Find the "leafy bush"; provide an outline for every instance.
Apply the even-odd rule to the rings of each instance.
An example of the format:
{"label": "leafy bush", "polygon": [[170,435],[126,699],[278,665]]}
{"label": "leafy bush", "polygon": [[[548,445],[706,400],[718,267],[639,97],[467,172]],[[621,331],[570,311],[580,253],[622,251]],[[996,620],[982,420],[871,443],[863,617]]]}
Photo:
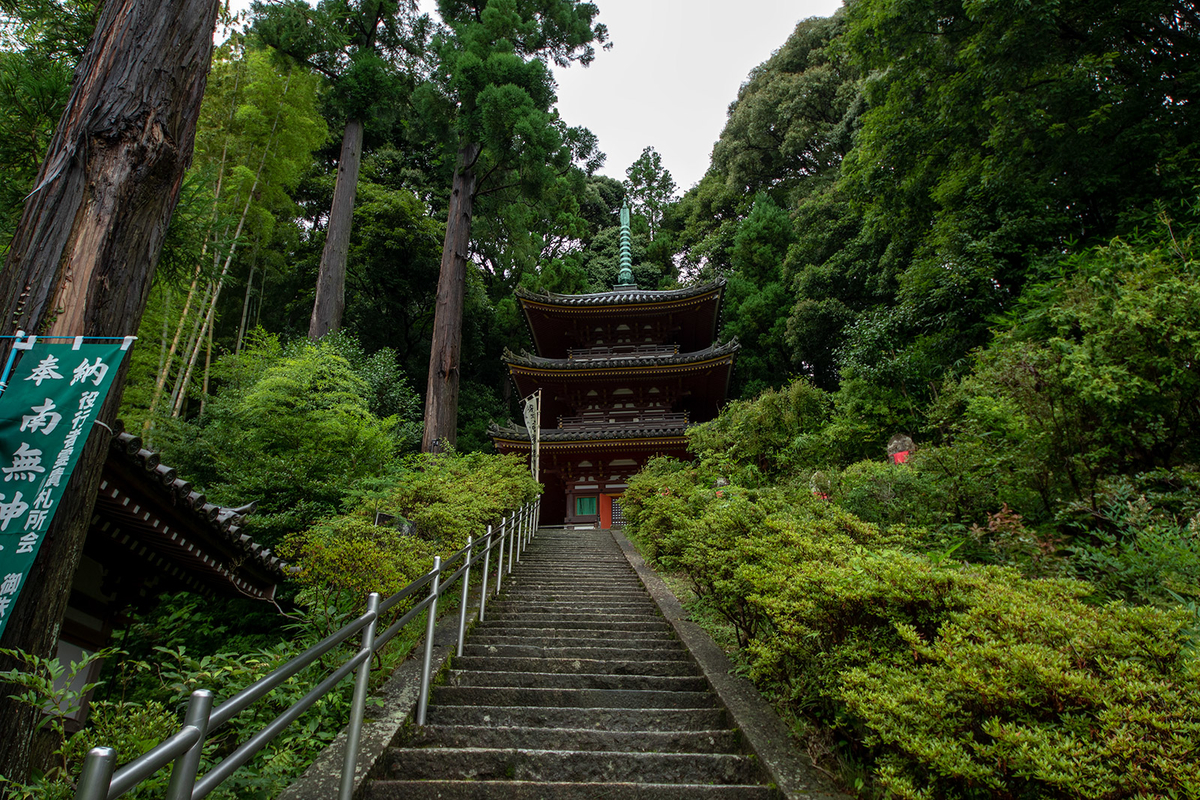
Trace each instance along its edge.
{"label": "leafy bush", "polygon": [[[736,629],[747,674],[793,715],[809,717],[847,742],[854,756],[872,765],[880,787],[891,797],[924,798],[1194,796],[1200,789],[1200,772],[1193,755],[1200,742],[1200,665],[1191,647],[1195,618],[1184,610],[1091,604],[1095,586],[1067,578],[1031,580],[1012,567],[962,564],[943,553],[916,553],[930,542],[925,531],[894,523],[885,530],[797,487],[757,489],[715,485],[701,467],[659,459],[630,481],[626,509],[634,537],[658,564],[685,571],[706,609],[715,610]],[[984,547],[1008,548],[1010,561],[1025,558],[1020,548],[1043,546],[1006,507],[977,530]],[[870,480],[874,470],[864,468],[856,473]]]}
{"label": "leafy bush", "polygon": [[1143,495],[1136,495],[1129,483],[1121,482],[1110,490],[1107,500],[1099,509],[1089,514],[1089,526],[1079,535],[1073,549],[1073,567],[1078,574],[1094,582],[1101,596],[1106,599],[1119,599],[1134,603],[1171,604],[1182,600],[1194,603],[1200,599],[1200,515],[1181,521],[1157,508]]}
{"label": "leafy bush", "polygon": [[451,551],[464,547],[468,534],[479,535],[486,525],[534,500],[541,493],[541,487],[532,477],[521,456],[511,455],[502,456],[475,452],[471,453],[416,454],[405,459],[394,481],[394,486],[378,505],[379,510],[408,519],[415,527],[417,535]]}
{"label": "leafy bush", "polygon": [[347,337],[332,337],[316,344],[305,341],[284,348],[275,337],[260,334],[242,354],[221,359],[217,372],[225,387],[209,403],[204,416],[196,421],[160,424],[157,435],[170,463],[206,489],[213,502],[234,506],[258,500],[258,512],[246,518],[246,526],[254,537],[271,546],[289,532],[299,531],[320,518],[339,511],[356,483],[388,471],[398,454],[413,446],[420,413],[419,403],[386,350],[368,357]]}
{"label": "leafy bush", "polygon": [[779,390],[767,390],[753,400],[734,402],[727,405],[717,419],[688,429],[689,449],[698,455],[707,466],[745,485],[754,485],[787,472],[797,464],[821,459],[814,453],[822,426],[827,422],[831,404],[827,395],[804,380],[798,380]]}
{"label": "leafy bush", "polygon": [[[487,526],[536,498],[540,488],[519,456],[444,453],[409,456],[395,471],[359,489],[355,507],[346,514],[327,518],[305,530],[287,535],[279,551],[297,567],[294,577],[304,588],[299,599],[324,611],[327,627],[343,614],[361,607],[369,591],[388,596],[431,569],[434,555],[446,556],[465,546],[468,535],[480,536]],[[399,518],[397,525],[375,525],[376,514],[381,512]]]}

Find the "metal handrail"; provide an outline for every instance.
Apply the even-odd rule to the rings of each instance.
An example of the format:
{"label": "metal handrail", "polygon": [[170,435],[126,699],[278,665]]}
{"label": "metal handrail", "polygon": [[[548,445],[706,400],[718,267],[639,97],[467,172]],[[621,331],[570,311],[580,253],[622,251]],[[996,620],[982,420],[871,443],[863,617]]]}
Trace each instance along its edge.
{"label": "metal handrail", "polygon": [[[369,594],[365,613],[213,709],[213,692],[203,689],[192,692],[181,729],[152,749],[117,770],[113,748],[96,746],[87,754],[74,800],[113,800],[131,790],[169,764],[174,764],[165,800],[201,800],[322,697],[334,689],[350,672],[357,672],[338,798],[350,800],[369,684],[371,658],[423,610],[427,615],[416,723],[425,725],[432,675],[432,649],[438,597],[462,580],[456,655],[463,655],[470,570],[483,555],[478,620],[483,621],[487,602],[491,551],[498,550],[494,594],[499,595],[504,573],[508,573],[534,535],[540,504],[539,498],[502,518],[497,526],[488,525],[486,534],[478,540],[469,535],[467,545],[444,561],[435,556],[433,569],[381,602],[378,592]],[[360,631],[362,635],[359,649],[305,695],[240,746],[197,780],[203,747],[209,732],[226,722]],[[383,614],[428,585],[430,593],[377,636],[377,622]],[[442,573],[462,558],[464,564],[443,581]],[[504,562],[505,546],[508,550],[507,570]]]}

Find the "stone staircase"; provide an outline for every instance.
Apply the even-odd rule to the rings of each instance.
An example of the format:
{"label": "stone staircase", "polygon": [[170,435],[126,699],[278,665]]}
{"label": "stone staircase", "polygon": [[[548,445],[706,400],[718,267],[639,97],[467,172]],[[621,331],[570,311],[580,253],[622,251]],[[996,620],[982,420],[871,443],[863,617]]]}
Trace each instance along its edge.
{"label": "stone staircase", "polygon": [[757,762],[740,751],[739,736],[685,648],[675,637],[610,534],[604,531],[541,531],[508,577],[501,601],[488,604],[486,620],[475,627],[445,684],[434,689],[426,726],[403,730],[379,762],[363,796],[369,800],[409,798],[537,800],[575,800],[579,798],[678,800],[697,798],[752,800],[780,797],[768,786]]}

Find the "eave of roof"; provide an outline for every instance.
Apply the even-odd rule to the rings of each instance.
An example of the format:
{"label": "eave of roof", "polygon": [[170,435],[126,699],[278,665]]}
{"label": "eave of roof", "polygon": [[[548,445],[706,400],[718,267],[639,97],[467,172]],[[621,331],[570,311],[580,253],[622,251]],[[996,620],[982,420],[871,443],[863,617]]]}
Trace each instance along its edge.
{"label": "eave of roof", "polygon": [[740,349],[739,341],[735,337],[723,344],[715,344],[707,349],[688,353],[626,356],[615,358],[597,358],[553,359],[532,355],[526,352],[515,354],[506,348],[501,359],[512,369],[521,368],[543,372],[563,372],[584,373],[597,376],[615,374],[621,372],[632,372],[714,362],[734,356]]}
{"label": "eave of roof", "polygon": [[706,283],[670,290],[653,290],[613,291],[583,294],[534,293],[518,286],[515,294],[521,301],[548,307],[561,307],[565,308],[591,306],[640,306],[658,304],[667,304],[723,291],[726,282],[723,277]]}
{"label": "eave of roof", "polygon": [[[101,486],[100,497],[111,512],[126,515],[128,529],[142,538],[149,537],[148,544],[172,556],[181,567],[197,573],[206,581],[224,585],[235,593],[269,599],[275,594],[275,583],[286,577],[288,565],[242,531],[241,523],[248,507],[230,508],[209,503],[205,495],[193,490],[192,484],[179,478],[175,469],[162,464],[160,454],[142,447],[141,438],[125,432],[117,432],[110,442],[109,469],[124,482],[133,482],[133,486],[123,487],[106,480]],[[149,509],[142,510],[127,492],[131,489],[164,508],[172,507],[179,523],[192,527],[191,541]],[[201,549],[196,535],[220,544],[231,556]]]}

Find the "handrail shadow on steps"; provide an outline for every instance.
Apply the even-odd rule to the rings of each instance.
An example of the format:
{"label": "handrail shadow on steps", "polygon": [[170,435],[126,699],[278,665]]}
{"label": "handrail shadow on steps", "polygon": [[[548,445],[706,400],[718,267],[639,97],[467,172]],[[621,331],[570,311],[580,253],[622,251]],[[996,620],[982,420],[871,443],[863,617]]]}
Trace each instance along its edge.
{"label": "handrail shadow on steps", "polygon": [[[369,594],[365,613],[291,660],[214,708],[211,690],[195,690],[189,699],[182,727],[159,745],[117,770],[113,748],[96,746],[87,754],[74,800],[114,800],[131,790],[169,764],[174,764],[165,800],[199,800],[211,792],[324,695],[331,691],[352,672],[357,672],[338,800],[350,800],[369,683],[371,657],[423,611],[428,611],[416,722],[423,726],[428,705],[434,629],[438,598],[462,579],[456,655],[462,656],[466,624],[470,568],[483,557],[478,619],[483,621],[487,602],[491,552],[497,549],[494,594],[499,594],[504,578],[534,536],[540,503],[538,498],[490,526],[478,542],[469,536],[467,545],[444,562],[435,556],[433,569],[381,602],[378,592]],[[279,685],[361,631],[361,643],[357,652],[329,674],[309,692],[205,774],[198,777],[202,749],[209,733],[258,701]],[[375,629],[381,615],[429,585],[428,595],[378,636]],[[461,559],[464,564],[443,581],[442,575]]]}

